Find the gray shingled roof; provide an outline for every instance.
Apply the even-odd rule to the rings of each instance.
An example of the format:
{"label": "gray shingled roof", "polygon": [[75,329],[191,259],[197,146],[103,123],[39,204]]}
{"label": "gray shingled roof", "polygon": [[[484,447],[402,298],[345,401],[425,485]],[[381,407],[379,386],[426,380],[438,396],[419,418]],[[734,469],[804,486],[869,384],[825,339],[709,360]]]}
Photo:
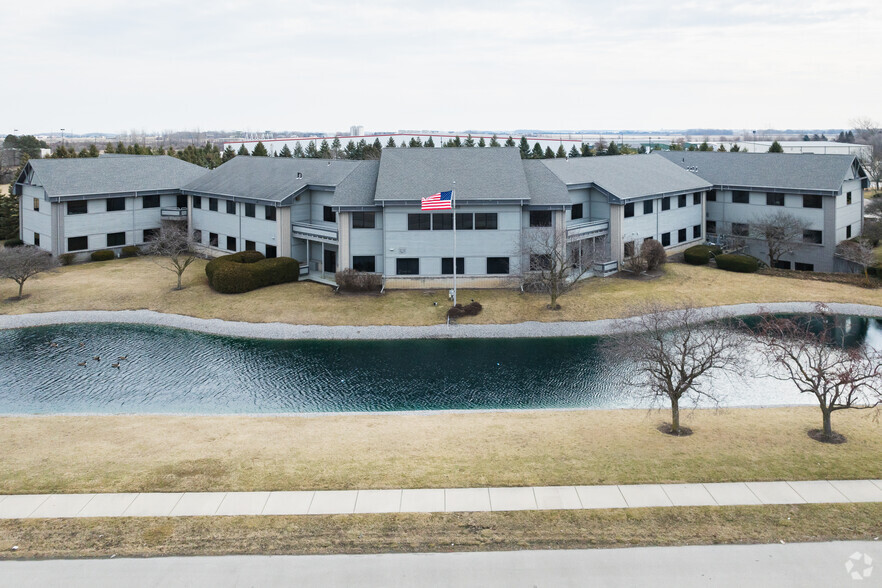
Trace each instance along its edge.
{"label": "gray shingled roof", "polygon": [[768,188],[782,190],[839,192],[843,181],[851,173],[856,158],[852,155],[748,153],[692,152],[672,151],[659,154],[684,168],[690,168],[699,176],[719,187],[741,187]]}
{"label": "gray shingled roof", "polygon": [[[356,169],[364,162],[341,160],[241,156],[232,159],[197,180],[186,185],[183,190],[188,193],[216,195],[223,197],[237,197],[282,203],[287,198],[311,186],[337,187]],[[301,178],[296,177],[298,173],[302,174]]]}
{"label": "gray shingled roof", "polygon": [[517,148],[399,148],[382,150],[376,192],[376,201],[412,201],[455,188],[457,200],[530,200],[530,194],[524,169]]}
{"label": "gray shingled roof", "polygon": [[569,186],[593,185],[612,196],[621,200],[626,200],[659,195],[682,193],[709,189],[713,186],[707,181],[654,154],[648,155],[627,155],[545,160],[541,162],[562,181]]}
{"label": "gray shingled roof", "polygon": [[565,184],[540,160],[523,160],[523,165],[527,180],[530,193],[530,204],[550,206],[561,205],[570,205],[572,200]]}
{"label": "gray shingled roof", "polygon": [[28,162],[34,171],[32,183],[43,187],[50,198],[142,192],[146,193],[180,189],[184,185],[208,173],[205,168],[168,156],[130,156],[66,159],[33,159]]}
{"label": "gray shingled roof", "polygon": [[332,206],[351,206],[362,207],[375,205],[374,199],[380,162],[375,160],[358,162],[358,166],[337,186],[332,201]]}

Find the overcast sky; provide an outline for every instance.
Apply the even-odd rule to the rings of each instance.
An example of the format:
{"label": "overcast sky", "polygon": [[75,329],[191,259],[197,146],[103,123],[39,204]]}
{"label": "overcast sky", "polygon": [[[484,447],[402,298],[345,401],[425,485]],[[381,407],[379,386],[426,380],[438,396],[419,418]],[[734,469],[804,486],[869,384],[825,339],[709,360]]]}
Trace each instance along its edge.
{"label": "overcast sky", "polygon": [[602,1],[464,1],[354,2],[143,0],[29,1],[4,7],[5,41],[0,57],[5,83],[0,98],[0,131],[25,133],[147,130],[345,130],[357,123],[367,130],[430,129],[440,130],[540,128],[544,129],[797,128],[847,128],[857,116],[882,120],[882,60],[878,57],[882,18],[880,0]]}

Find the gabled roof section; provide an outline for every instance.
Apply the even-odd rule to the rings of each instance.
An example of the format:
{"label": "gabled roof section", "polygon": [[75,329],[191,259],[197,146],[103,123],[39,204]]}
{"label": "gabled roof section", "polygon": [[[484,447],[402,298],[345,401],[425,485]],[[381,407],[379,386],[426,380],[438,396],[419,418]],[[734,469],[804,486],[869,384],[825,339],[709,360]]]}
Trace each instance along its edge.
{"label": "gabled roof section", "polygon": [[169,156],[129,156],[123,157],[74,158],[66,159],[31,159],[19,178],[27,177],[28,167],[32,170],[30,184],[42,186],[49,198],[116,194],[160,192],[179,189],[184,185],[206,174],[207,169]]}
{"label": "gabled roof section", "polygon": [[654,154],[648,155],[629,155],[586,157],[564,159],[542,160],[543,164],[566,185],[571,187],[584,186],[593,186],[615,199],[626,200],[683,193],[706,190],[712,187],[710,183]]}
{"label": "gabled roof section", "polygon": [[346,177],[363,163],[357,161],[270,157],[238,156],[184,187],[184,192],[201,195],[207,195],[230,198],[243,198],[283,203],[290,197],[306,189],[319,187],[333,189],[342,183]]}
{"label": "gabled roof section", "polygon": [[840,192],[843,181],[854,178],[864,178],[865,174],[854,155],[750,153],[684,152],[665,152],[660,155],[682,167],[689,170],[718,187],[754,188],[836,194]]}
{"label": "gabled roof section", "polygon": [[528,201],[530,197],[525,171],[517,148],[396,148],[384,149],[381,156],[376,191],[376,201],[412,201],[455,188],[457,201]]}
{"label": "gabled roof section", "polygon": [[332,206],[347,206],[364,207],[376,205],[374,199],[380,162],[372,159],[372,161],[360,161],[355,169],[338,184],[332,200]]}
{"label": "gabled roof section", "polygon": [[523,165],[530,193],[530,204],[536,206],[565,206],[572,204],[572,199],[565,184],[540,160],[523,160]]}

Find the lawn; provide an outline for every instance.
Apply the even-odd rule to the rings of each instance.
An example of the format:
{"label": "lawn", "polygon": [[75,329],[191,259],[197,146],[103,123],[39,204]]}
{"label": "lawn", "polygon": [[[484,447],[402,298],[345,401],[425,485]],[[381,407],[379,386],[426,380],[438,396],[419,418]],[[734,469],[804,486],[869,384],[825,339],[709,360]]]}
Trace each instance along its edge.
{"label": "lawn", "polygon": [[[196,261],[184,275],[184,290],[174,292],[175,276],[145,258],[131,258],[61,267],[55,272],[37,276],[25,284],[26,299],[19,301],[9,299],[17,294],[16,285],[10,280],[0,281],[0,314],[14,314],[60,310],[95,310],[144,309],[202,317],[255,322],[276,321],[298,324],[358,325],[427,325],[444,322],[447,301],[442,291],[393,291],[383,295],[335,295],[330,287],[310,282],[279,285],[239,295],[217,294],[208,287],[204,271],[204,261]],[[634,305],[650,300],[673,303],[687,298],[702,306],[755,302],[794,301],[849,302],[882,305],[882,291],[850,285],[753,274],[739,274],[682,264],[667,264],[663,276],[654,280],[640,281],[615,277],[588,279],[560,299],[561,311],[547,310],[547,297],[513,290],[459,290],[460,301],[474,299],[482,303],[484,310],[478,317],[461,319],[461,322],[506,323],[536,320],[541,321],[590,320],[625,316]]]}

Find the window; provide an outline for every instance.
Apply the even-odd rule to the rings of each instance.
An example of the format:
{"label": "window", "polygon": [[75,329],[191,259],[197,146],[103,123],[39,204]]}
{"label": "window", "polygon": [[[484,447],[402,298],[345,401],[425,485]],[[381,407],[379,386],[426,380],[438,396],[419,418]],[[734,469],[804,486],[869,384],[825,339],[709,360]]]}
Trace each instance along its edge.
{"label": "window", "polygon": [[35,211],[39,211],[40,207],[40,199],[38,198],[33,198],[33,210]]}
{"label": "window", "polygon": [[277,256],[277,250],[276,246],[270,245],[266,245],[265,248],[265,257],[268,258],[276,258]]}
{"label": "window", "polygon": [[818,209],[822,208],[822,197],[819,195],[803,195],[803,208],[814,208]]}
{"label": "window", "polygon": [[160,228],[150,228],[148,229],[144,229],[143,234],[143,241],[148,242],[154,240],[159,234]]}
{"label": "window", "polygon": [[795,270],[800,271],[814,271],[814,265],[812,264],[795,262],[794,266]]}
{"label": "window", "polygon": [[107,234],[106,239],[106,247],[112,247],[123,246],[126,242],[126,232],[117,232],[115,233]]}
{"label": "window", "polygon": [[635,241],[629,241],[624,244],[624,256],[627,258],[633,257],[635,250]]}
{"label": "window", "polygon": [[[442,258],[441,269],[441,275],[453,275],[453,258]],[[456,272],[458,276],[464,274],[464,257],[456,257]]]}
{"label": "window", "polygon": [[352,212],[352,228],[371,229],[375,228],[375,212]]}
{"label": "window", "polygon": [[475,213],[475,218],[474,225],[476,230],[493,230],[497,229],[497,213]]}
{"label": "window", "polygon": [[803,230],[803,242],[810,244],[822,244],[822,231],[818,230]]}
{"label": "window", "polygon": [[848,225],[846,228],[846,239],[850,239],[852,236],[852,229],[851,225]]}
{"label": "window", "polygon": [[687,203],[687,199],[686,195],[679,195],[678,198],[678,208],[686,207]]}
{"label": "window", "polygon": [[193,196],[193,209],[201,209],[201,196]]}
{"label": "window", "polygon": [[412,213],[408,215],[408,230],[431,230],[431,215],[426,213]]}
{"label": "window", "polygon": [[473,229],[473,214],[469,213],[456,213],[456,226],[457,230],[469,230]]}
{"label": "window", "polygon": [[265,214],[265,219],[267,220],[276,221],[276,208],[272,206],[264,206]]}
{"label": "window", "polygon": [[716,201],[717,197],[716,190],[709,190],[707,194],[707,201]]}
{"label": "window", "polygon": [[376,272],[376,260],[374,256],[353,256],[353,269],[362,272]]}
{"label": "window", "polygon": [[68,251],[79,251],[88,249],[88,238],[85,236],[78,237],[72,237],[68,238]]}
{"label": "window", "polygon": [[792,265],[790,261],[779,260],[775,263],[774,267],[778,269],[781,269],[790,270]]}
{"label": "window", "polygon": [[84,201],[75,201],[67,202],[67,214],[69,215],[84,214],[88,213],[87,202],[83,200]]}
{"label": "window", "polygon": [[693,205],[701,205],[701,194],[699,193],[694,193],[693,196]]}
{"label": "window", "polygon": [[732,194],[732,203],[738,203],[749,204],[749,192],[746,191],[734,190]]}
{"label": "window", "polygon": [[419,258],[396,258],[396,275],[419,275]]}
{"label": "window", "polygon": [[176,198],[176,206],[179,208],[186,208],[188,207],[187,196],[185,195],[177,195]]}
{"label": "window", "polygon": [[124,211],[126,207],[125,206],[125,198],[120,197],[116,198],[110,198],[106,199],[106,212],[117,211]]}
{"label": "window", "polygon": [[227,200],[226,203],[226,213],[235,215],[237,213],[236,208],[236,202],[233,200]]}
{"label": "window", "polygon": [[670,197],[666,197],[662,198],[662,204],[661,208],[663,212],[664,211],[670,210],[671,205],[670,201]]}
{"label": "window", "polygon": [[209,198],[209,210],[212,211],[218,211],[218,199],[216,198]]}
{"label": "window", "polygon": [[33,245],[38,246],[40,245],[40,237],[39,233],[34,233]]}
{"label": "window", "polygon": [[583,203],[579,203],[572,206],[571,215],[571,219],[574,220],[583,218]]}
{"label": "window", "polygon": [[672,233],[668,232],[667,233],[663,233],[661,236],[661,241],[662,245],[666,247],[671,245],[671,234]]}
{"label": "window", "polygon": [[209,233],[209,245],[213,247],[218,247],[219,242],[219,238],[218,234],[214,233]]}
{"label": "window", "polygon": [[744,223],[732,223],[732,235],[737,236],[747,237],[749,234],[749,225]]}
{"label": "window", "polygon": [[256,208],[255,204],[251,203],[245,203],[244,208],[245,216],[247,217],[254,218],[256,215]]}
{"label": "window", "polygon": [[323,219],[325,222],[329,222],[336,223],[336,214],[334,210],[329,206],[323,206]]}
{"label": "window", "polygon": [[551,269],[551,256],[548,254],[530,254],[529,263],[529,267],[530,271],[547,271]]}
{"label": "window", "polygon": [[712,234],[716,234],[717,232],[716,221],[712,221],[708,220],[707,222],[706,220],[706,229],[707,233]]}
{"label": "window", "polygon": [[529,227],[550,227],[552,223],[552,211],[529,211]]}
{"label": "window", "polygon": [[509,274],[509,257],[487,257],[487,274]]}
{"label": "window", "polygon": [[160,206],[160,199],[159,195],[150,195],[148,196],[144,196],[142,200],[143,202],[143,208],[156,208]]}
{"label": "window", "polygon": [[846,203],[847,205],[851,205],[852,203],[852,192],[848,192],[846,196]]}
{"label": "window", "polygon": [[246,240],[245,243],[245,250],[248,251],[256,251],[256,244],[254,241]]}
{"label": "window", "polygon": [[202,231],[200,230],[194,230],[193,233],[193,240],[197,243],[201,243],[202,241]]}
{"label": "window", "polygon": [[653,212],[653,205],[654,201],[652,200],[647,200],[643,201],[643,214],[652,214]]}
{"label": "window", "polygon": [[701,238],[701,225],[694,225],[693,228],[693,239],[696,239]]}
{"label": "window", "polygon": [[766,202],[767,206],[785,206],[785,195],[780,193],[766,193]]}
{"label": "window", "polygon": [[227,236],[226,241],[226,249],[230,251],[236,251],[236,238],[231,236]]}
{"label": "window", "polygon": [[633,217],[635,214],[635,207],[633,202],[631,203],[626,203],[624,206],[624,217],[627,218]]}
{"label": "window", "polygon": [[432,215],[432,226],[433,230],[453,230],[453,213],[437,213]]}
{"label": "window", "polygon": [[678,243],[681,243],[686,241],[687,237],[687,231],[686,227],[678,230]]}

